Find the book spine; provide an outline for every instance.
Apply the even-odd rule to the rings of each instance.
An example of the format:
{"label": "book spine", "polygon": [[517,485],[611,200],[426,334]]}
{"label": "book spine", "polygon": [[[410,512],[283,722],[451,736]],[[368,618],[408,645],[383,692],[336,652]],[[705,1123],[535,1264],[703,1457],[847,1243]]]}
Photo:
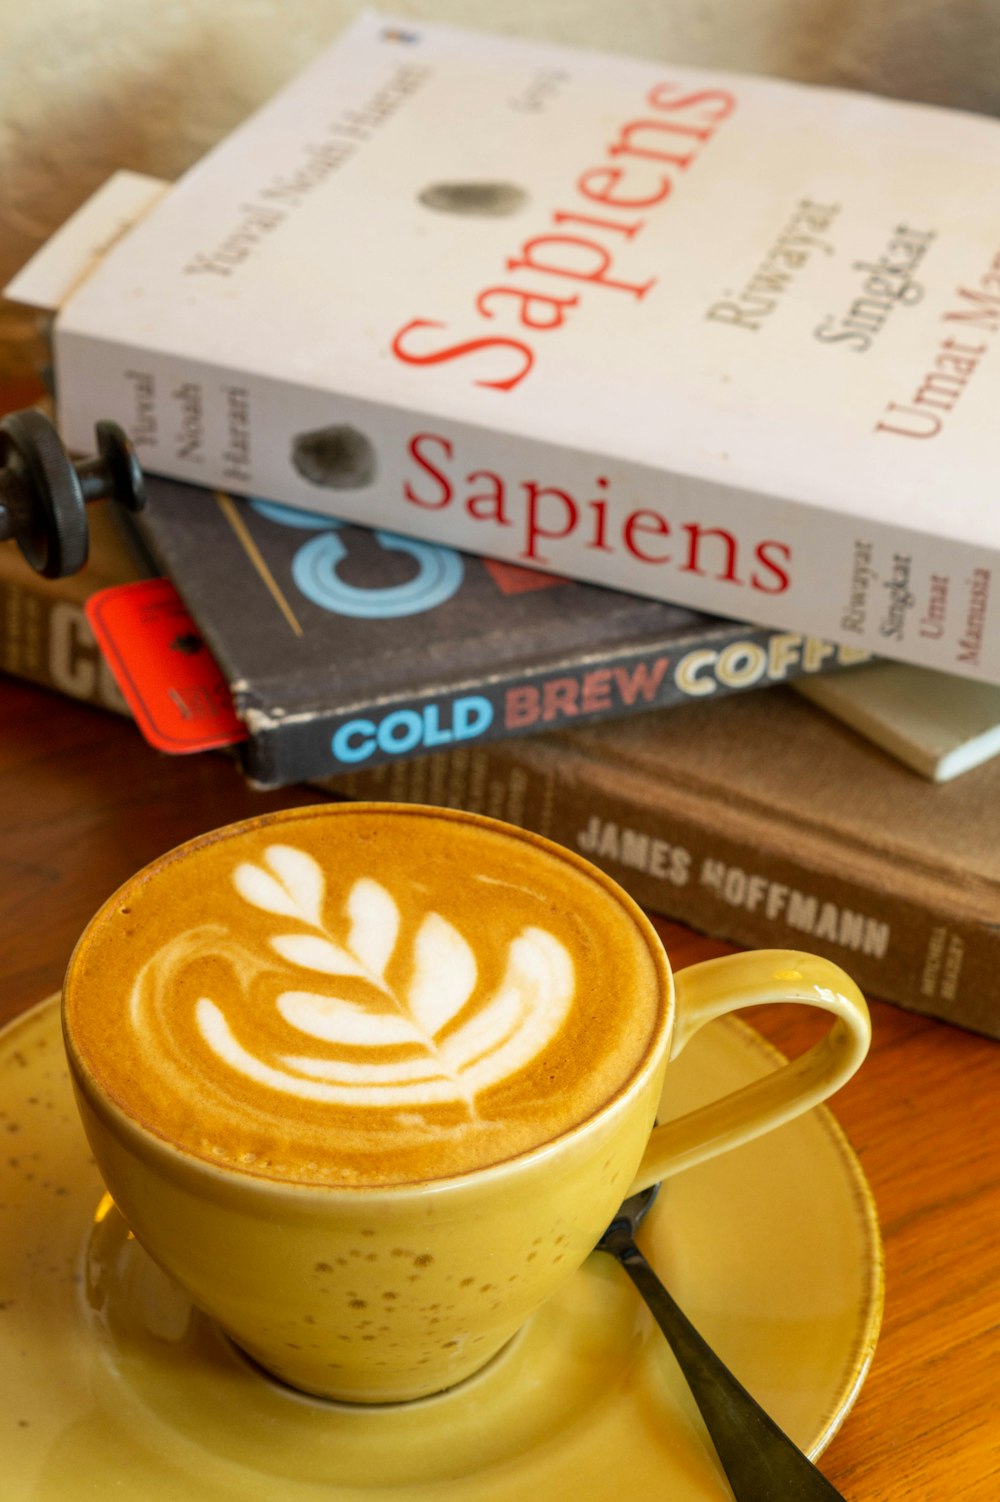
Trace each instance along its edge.
{"label": "book spine", "polygon": [[59,581],[42,581],[25,568],[22,576],[8,569],[5,561],[0,570],[0,668],[10,674],[54,690],[75,699],[126,715],[129,709],[96,642],[80,600],[60,594]]}
{"label": "book spine", "polygon": [[1000,1038],[1000,1021],[989,1000],[1000,959],[1000,928],[947,908],[943,902],[922,903],[893,886],[891,870],[882,881],[862,863],[846,877],[797,855],[793,837],[757,822],[747,827],[725,825],[715,800],[673,792],[666,777],[654,790],[609,774],[585,756],[574,754],[566,735],[555,746],[528,742],[451,752],[353,774],[323,784],[326,791],[342,797],[428,803],[477,811],[530,829],[575,850],[603,868],[649,911],[742,946],[796,948],[817,952],[842,965],[870,995]]}
{"label": "book spine", "polygon": [[113,418],[129,431],[141,460],[150,470],[205,486],[218,486],[484,555],[720,615],[837,641],[878,655],[1000,683],[1000,632],[991,629],[991,590],[1000,565],[1000,550],[909,525],[856,517],[829,504],[746,489],[739,484],[592,451],[577,447],[442,416],[119,344],[56,322],[61,426],[68,444],[87,444],[97,418]]}
{"label": "book spine", "polygon": [[512,738],[560,726],[581,725],[755,689],[848,665],[868,655],[800,635],[722,622],[707,622],[701,630],[692,630],[687,644],[668,644],[612,652],[588,651],[542,667],[508,672],[451,689],[381,695],[346,710],[316,710],[308,715],[273,717],[247,703],[238,706],[251,734],[239,749],[245,775],[262,787],[274,787],[367,768],[425,752]]}

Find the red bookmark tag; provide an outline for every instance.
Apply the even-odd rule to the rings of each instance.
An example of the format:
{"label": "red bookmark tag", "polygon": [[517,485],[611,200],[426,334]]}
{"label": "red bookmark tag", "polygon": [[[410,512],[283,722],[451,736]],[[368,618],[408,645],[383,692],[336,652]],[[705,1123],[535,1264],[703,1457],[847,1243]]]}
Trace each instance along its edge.
{"label": "red bookmark tag", "polygon": [[97,592],[86,601],[86,614],[99,645],[144,737],[156,748],[176,755],[234,744],[247,738],[246,726],[237,717],[226,680],[171,581],[159,578],[121,584]]}

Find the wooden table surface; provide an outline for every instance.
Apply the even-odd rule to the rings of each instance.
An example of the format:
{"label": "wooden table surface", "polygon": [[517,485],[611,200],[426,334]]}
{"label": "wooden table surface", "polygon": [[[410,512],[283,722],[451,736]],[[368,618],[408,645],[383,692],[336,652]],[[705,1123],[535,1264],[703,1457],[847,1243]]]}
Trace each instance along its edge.
{"label": "wooden table surface", "polygon": [[[879,1209],[886,1251],[886,1315],[873,1366],[855,1407],[823,1458],[821,1467],[850,1502],[997,1501],[1000,1487],[1000,1044],[873,1000],[874,1045],[862,1072],[838,1095],[835,1112],[862,1161]],[[0,853],[4,883],[0,914],[0,1022],[58,989],[68,955],[84,923],[108,894],[141,865],[187,837],[253,812],[317,800],[308,787],[267,794],[251,791],[224,754],[171,759],[147,747],[129,721],[0,675]],[[754,1012],[752,1022],[785,1052],[796,1053],[809,1035],[810,1023],[792,1008]],[[666,922],[659,925],[677,967],[723,951],[724,946]]]}

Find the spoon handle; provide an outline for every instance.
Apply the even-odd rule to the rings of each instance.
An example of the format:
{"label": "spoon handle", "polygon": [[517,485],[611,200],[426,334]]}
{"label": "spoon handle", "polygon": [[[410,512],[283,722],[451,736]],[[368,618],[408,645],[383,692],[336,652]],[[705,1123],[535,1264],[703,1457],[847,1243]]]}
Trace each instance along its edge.
{"label": "spoon handle", "polygon": [[640,1292],[669,1343],[693,1395],[737,1502],[845,1502],[841,1493],[834,1488],[742,1386],[691,1324],[627,1233],[610,1246]]}

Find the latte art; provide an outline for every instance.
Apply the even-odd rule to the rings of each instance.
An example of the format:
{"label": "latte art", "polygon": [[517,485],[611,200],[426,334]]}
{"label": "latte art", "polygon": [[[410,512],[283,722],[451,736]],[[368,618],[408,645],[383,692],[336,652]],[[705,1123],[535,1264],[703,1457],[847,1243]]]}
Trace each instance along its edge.
{"label": "latte art", "polygon": [[544,1143],[591,1115],[623,1089],[643,1062],[663,1022],[664,988],[652,937],[623,893],[597,871],[558,847],[474,816],[401,806],[329,805],[249,821],[182,847],[129,881],[93,920],[73,956],[65,991],[66,1014],[77,1055],[116,1106],[183,1152],[250,1174],[297,1182],[367,1185],[446,1177],[497,1162]]}
{"label": "latte art", "polygon": [[219,1006],[205,996],[197,1002],[197,1022],[205,1042],[222,1061],[247,1079],[304,1099],[379,1107],[465,1100],[472,1107],[477,1093],[521,1069],[549,1042],[564,1021],[574,994],[574,961],[559,940],[542,928],[526,928],[511,941],[501,985],[478,1012],[465,1016],[479,974],[475,954],[460,932],[441,914],[428,910],[416,932],[407,987],[397,993],[385,977],[400,937],[401,913],[389,890],[368,876],[356,879],[346,898],[347,931],[342,944],[323,929],[324,875],[316,860],[295,846],[273,845],[264,850],[262,865],[242,864],[235,871],[235,886],[246,902],[269,913],[297,918],[312,931],[273,934],[268,944],[288,965],[317,976],[360,979],[374,992],[381,1008],[325,990],[284,990],[275,998],[278,1011],[294,1030],[327,1044],[366,1052],[361,1059],[335,1051],[316,1056],[283,1055],[269,1063],[241,1045]]}

